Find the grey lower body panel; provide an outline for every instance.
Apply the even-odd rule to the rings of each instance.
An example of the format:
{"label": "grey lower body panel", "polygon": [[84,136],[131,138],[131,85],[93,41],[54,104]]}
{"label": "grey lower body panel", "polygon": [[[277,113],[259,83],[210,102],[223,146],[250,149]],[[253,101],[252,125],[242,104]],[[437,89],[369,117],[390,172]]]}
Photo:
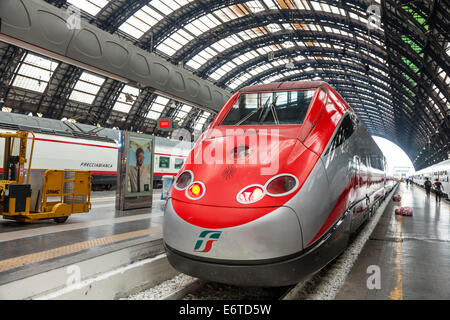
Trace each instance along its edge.
{"label": "grey lower body panel", "polygon": [[347,215],[345,219],[329,233],[323,238],[316,242],[312,249],[300,252],[296,254],[274,260],[248,261],[243,262],[235,261],[216,260],[209,258],[201,258],[178,251],[170,247],[165,242],[164,245],[168,260],[174,268],[183,273],[205,280],[235,285],[246,286],[254,286],[273,287],[291,285],[298,283],[310,275],[318,271],[330,262],[344,250],[348,243],[349,235],[350,215]]}

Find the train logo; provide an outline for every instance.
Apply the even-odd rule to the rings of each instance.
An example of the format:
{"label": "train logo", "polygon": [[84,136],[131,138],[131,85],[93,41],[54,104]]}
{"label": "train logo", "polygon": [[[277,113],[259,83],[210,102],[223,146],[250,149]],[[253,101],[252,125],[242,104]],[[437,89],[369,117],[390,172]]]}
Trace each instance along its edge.
{"label": "train logo", "polygon": [[[222,232],[220,231],[216,231],[206,230],[208,231],[203,231],[199,236],[199,240],[197,240],[197,241],[194,248],[194,252],[198,252],[205,253],[209,252],[212,248],[213,242],[217,241],[220,237]],[[203,248],[202,250],[200,249]]]}

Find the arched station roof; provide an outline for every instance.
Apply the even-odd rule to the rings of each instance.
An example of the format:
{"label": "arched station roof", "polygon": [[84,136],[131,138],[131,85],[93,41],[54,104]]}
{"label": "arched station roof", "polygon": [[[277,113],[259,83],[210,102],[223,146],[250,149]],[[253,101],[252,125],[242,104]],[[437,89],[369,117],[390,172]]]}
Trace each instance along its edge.
{"label": "arched station roof", "polygon": [[[336,88],[355,110],[371,134],[384,137],[396,143],[406,151],[418,169],[448,158],[450,153],[450,40],[449,31],[450,7],[446,0],[415,1],[397,0],[376,1],[358,0],[207,0],[46,0],[51,4],[61,8],[78,7],[84,19],[104,30],[116,34],[141,48],[155,53],[224,89],[235,91],[247,85],[290,80],[324,80]],[[215,117],[213,113],[160,96],[148,88],[140,89],[103,76],[90,73],[77,67],[50,60],[14,46],[3,44],[0,48],[1,61],[0,66],[0,104],[15,111],[38,113],[55,119],[70,118],[80,122],[164,134],[156,131],[156,120],[162,116],[174,117],[180,124],[193,130],[201,130]]]}

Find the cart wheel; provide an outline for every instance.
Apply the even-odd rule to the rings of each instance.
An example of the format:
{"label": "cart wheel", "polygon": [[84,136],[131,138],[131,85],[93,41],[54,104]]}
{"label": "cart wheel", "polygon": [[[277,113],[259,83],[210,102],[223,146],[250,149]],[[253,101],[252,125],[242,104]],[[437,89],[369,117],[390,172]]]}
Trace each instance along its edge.
{"label": "cart wheel", "polygon": [[57,223],[63,223],[67,221],[68,217],[69,216],[63,216],[65,217],[60,217],[54,218],[54,221]]}

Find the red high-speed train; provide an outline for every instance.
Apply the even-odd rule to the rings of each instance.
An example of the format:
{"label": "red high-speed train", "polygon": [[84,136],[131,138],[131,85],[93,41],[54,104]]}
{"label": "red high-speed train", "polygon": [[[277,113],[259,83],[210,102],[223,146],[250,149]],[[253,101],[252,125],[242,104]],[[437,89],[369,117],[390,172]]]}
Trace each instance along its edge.
{"label": "red high-speed train", "polygon": [[198,141],[178,175],[166,206],[164,220],[164,243],[168,259],[175,269],[198,278],[236,285],[277,286],[294,284],[325,266],[346,248],[351,233],[356,231],[365,220],[369,218],[388,192],[394,187],[394,181],[386,176],[385,158],[354,112],[340,95],[326,82],[286,82],[246,87],[234,95]]}

